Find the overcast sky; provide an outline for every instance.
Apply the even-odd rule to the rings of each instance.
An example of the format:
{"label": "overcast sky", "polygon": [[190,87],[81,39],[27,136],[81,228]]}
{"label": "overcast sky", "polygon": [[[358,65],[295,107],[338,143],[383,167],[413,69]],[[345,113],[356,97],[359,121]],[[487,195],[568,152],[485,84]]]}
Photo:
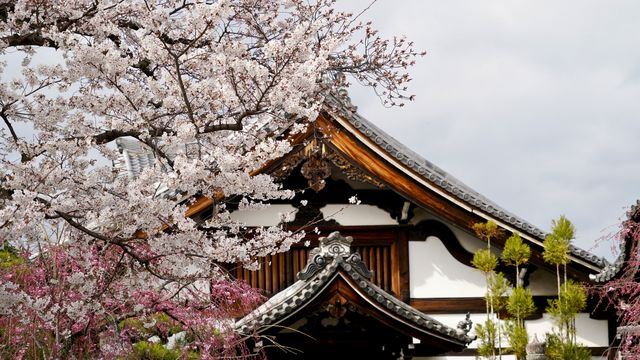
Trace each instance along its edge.
{"label": "overcast sky", "polygon": [[[545,230],[550,228],[550,220],[564,213],[577,227],[576,245],[611,258],[609,245],[592,248],[599,237],[615,231],[627,208],[640,197],[640,25],[640,1],[476,1],[378,0],[363,17],[388,36],[403,34],[429,53],[412,68],[411,92],[417,95],[416,101],[402,108],[384,109],[371,91],[353,88],[350,96],[361,114],[414,150],[501,206]],[[338,5],[357,13],[369,4],[367,0],[340,0]]]}

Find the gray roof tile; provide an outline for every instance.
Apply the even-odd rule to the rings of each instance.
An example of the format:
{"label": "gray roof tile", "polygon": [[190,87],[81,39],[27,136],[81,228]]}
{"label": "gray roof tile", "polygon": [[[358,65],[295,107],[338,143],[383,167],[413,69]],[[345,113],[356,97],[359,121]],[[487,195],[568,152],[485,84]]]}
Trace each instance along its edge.
{"label": "gray roof tile", "polygon": [[404,319],[434,332],[439,336],[445,336],[456,342],[463,344],[469,344],[474,339],[461,329],[451,328],[426,315],[394,297],[374,284],[370,280],[371,274],[362,261],[357,253],[352,253],[350,249],[351,237],[342,237],[337,231],[326,237],[320,238],[320,247],[311,250],[306,268],[298,274],[299,280],[289,287],[275,295],[266,302],[244,317],[236,322],[235,327],[242,333],[265,330],[291,315],[299,307],[311,299],[326,285],[339,274],[337,270],[342,269],[354,282],[362,290],[378,303]]}

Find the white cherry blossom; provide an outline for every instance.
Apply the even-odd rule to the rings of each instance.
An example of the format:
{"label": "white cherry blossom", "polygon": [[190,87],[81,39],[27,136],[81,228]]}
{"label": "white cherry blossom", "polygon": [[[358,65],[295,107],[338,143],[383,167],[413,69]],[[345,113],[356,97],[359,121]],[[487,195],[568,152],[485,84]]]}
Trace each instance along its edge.
{"label": "white cherry blossom", "polygon": [[[271,199],[289,199],[295,194],[258,170],[270,160],[288,153],[291,145],[279,134],[289,128],[293,134],[306,131],[322,109],[327,93],[348,85],[347,78],[372,86],[387,105],[399,105],[409,98],[406,93],[407,69],[418,55],[404,39],[384,40],[369,26],[333,8],[333,0],[214,0],[119,1],[73,0],[0,0],[0,57],[18,52],[23,56],[21,75],[2,72],[0,95],[0,245],[13,263],[0,272],[0,320],[20,325],[15,332],[3,332],[13,342],[0,357],[23,357],[28,350],[50,357],[118,357],[132,350],[121,329],[129,318],[143,318],[144,324],[153,327],[160,311],[190,331],[215,329],[221,335],[189,345],[205,358],[237,353],[234,335],[223,326],[224,311],[256,305],[246,285],[233,283],[219,265],[225,263],[255,264],[256,257],[287,250],[304,236],[280,226],[249,228],[231,218],[231,210],[264,208]],[[121,158],[114,142],[134,138],[155,162],[133,178],[115,170],[111,163]],[[197,220],[184,216],[194,200],[209,198],[209,217]],[[54,53],[56,58],[46,65],[37,65],[35,59]],[[0,70],[7,69],[7,62],[0,62]]]}

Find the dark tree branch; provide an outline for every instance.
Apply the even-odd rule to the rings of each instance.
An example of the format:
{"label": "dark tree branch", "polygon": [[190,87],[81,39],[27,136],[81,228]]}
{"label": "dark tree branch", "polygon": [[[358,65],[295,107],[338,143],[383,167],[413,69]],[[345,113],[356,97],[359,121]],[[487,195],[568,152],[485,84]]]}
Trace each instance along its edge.
{"label": "dark tree branch", "polygon": [[13,139],[15,144],[17,145],[18,143],[18,137],[12,125],[4,111],[4,109],[0,112],[0,116],[3,120],[5,124],[9,130]]}
{"label": "dark tree branch", "polygon": [[50,47],[58,50],[58,44],[52,40],[48,38],[44,37],[40,34],[36,32],[25,34],[16,34],[8,36],[2,37],[1,39],[8,44],[9,47],[27,46],[31,46]]}

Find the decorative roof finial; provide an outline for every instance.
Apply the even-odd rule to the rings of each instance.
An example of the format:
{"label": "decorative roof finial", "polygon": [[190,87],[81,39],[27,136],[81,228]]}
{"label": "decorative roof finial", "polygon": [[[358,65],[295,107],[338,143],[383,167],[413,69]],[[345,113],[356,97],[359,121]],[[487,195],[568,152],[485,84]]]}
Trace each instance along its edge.
{"label": "decorative roof finial", "polygon": [[356,113],[357,111],[357,107],[353,105],[349,96],[347,88],[349,84],[345,75],[341,73],[329,75],[327,79],[330,84],[330,87],[327,95],[325,99],[325,104],[336,110],[340,110],[345,112]]}
{"label": "decorative roof finial", "polygon": [[297,275],[299,280],[307,280],[325,268],[328,264],[333,263],[339,264],[349,271],[352,269],[365,278],[370,279],[372,274],[357,252],[351,253],[351,245],[353,238],[349,236],[345,237],[336,231],[332,233],[327,237],[321,237],[319,240],[320,245],[310,251],[307,263],[304,269]]}
{"label": "decorative roof finial", "polygon": [[357,112],[357,106],[355,106],[352,102],[347,89],[343,87],[340,87],[336,92],[336,97],[344,108],[354,113]]}
{"label": "decorative roof finial", "polygon": [[470,318],[470,312],[467,312],[464,320],[458,322],[457,327],[458,329],[462,330],[465,334],[469,333],[472,327],[473,323]]}

